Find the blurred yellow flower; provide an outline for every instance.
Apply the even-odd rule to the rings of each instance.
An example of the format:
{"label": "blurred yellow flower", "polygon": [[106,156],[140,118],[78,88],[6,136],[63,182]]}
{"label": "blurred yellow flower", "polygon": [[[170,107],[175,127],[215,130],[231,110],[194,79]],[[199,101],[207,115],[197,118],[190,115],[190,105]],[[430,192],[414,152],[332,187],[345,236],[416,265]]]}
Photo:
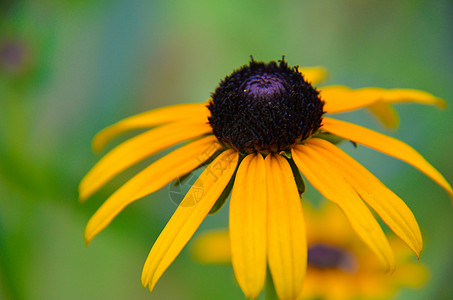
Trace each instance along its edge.
{"label": "blurred yellow flower", "polygon": [[[247,298],[258,298],[263,287],[267,264],[280,299],[292,299],[300,293],[305,275],[307,246],[305,228],[300,196],[304,189],[301,173],[325,197],[340,206],[355,232],[389,269],[394,268],[394,257],[387,238],[368,207],[372,208],[393,231],[419,256],[422,249],[422,239],[418,225],[412,213],[403,201],[361,165],[335,145],[331,138],[344,139],[367,146],[409,163],[427,175],[453,196],[453,190],[445,178],[415,150],[401,141],[357,125],[323,116],[363,108],[388,105],[400,102],[413,102],[441,106],[445,105],[444,101],[425,92],[409,89],[364,88],[355,90],[342,86],[326,86],[319,91],[312,86],[326,74],[322,68],[302,69],[290,68],[284,60],[267,63],[257,62],[253,60],[237,70],[220,82],[208,103],[176,105],[140,114],[121,121],[101,131],[93,140],[93,148],[98,151],[115,136],[133,129],[157,127],[136,136],[116,147],[102,158],[83,179],[79,188],[80,200],[84,201],[122,171],[149,156],[186,140],[191,141],[153,163],[131,179],[109,197],[88,222],[85,232],[85,239],[87,244],[102,230],[129,204],[202,166],[207,166],[187,194],[152,247],[142,272],[142,284],[152,290],[163,273],[178,255],[206,216],[220,208],[232,189],[229,211],[232,262],[236,277]],[[389,110],[375,110],[376,116],[387,117]]]}
{"label": "blurred yellow flower", "polygon": [[[378,261],[373,258],[369,248],[356,238],[355,234],[348,222],[337,206],[326,202],[320,210],[313,209],[308,203],[304,203],[307,237],[308,254],[307,261],[307,271],[302,291],[298,298],[303,299],[345,300],[350,299],[387,299],[393,296],[400,288],[407,287],[414,288],[421,287],[428,278],[428,271],[422,264],[413,261],[410,249],[405,245],[394,235],[389,235],[389,241],[395,254],[396,266],[394,272],[387,272]],[[229,234],[227,230],[218,229],[209,231],[196,238],[192,247],[192,253],[197,261],[207,264],[220,264],[231,263],[231,256]]]}

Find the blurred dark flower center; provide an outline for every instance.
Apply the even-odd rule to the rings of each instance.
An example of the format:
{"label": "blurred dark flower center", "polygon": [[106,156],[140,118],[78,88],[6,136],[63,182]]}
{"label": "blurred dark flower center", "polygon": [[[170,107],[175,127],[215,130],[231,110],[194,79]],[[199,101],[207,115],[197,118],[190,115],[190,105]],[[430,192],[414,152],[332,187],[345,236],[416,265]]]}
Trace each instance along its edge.
{"label": "blurred dark flower center", "polygon": [[0,53],[1,62],[7,65],[16,65],[20,64],[24,55],[24,52],[22,48],[19,44],[15,43],[6,43],[2,45],[1,44]]}
{"label": "blurred dark flower center", "polygon": [[10,41],[11,42],[6,42],[2,44],[0,44],[0,65],[3,65],[5,68],[10,69],[14,69],[20,67],[23,61],[23,60],[25,53],[23,46],[19,43]]}
{"label": "blurred dark flower center", "polygon": [[316,268],[323,269],[340,269],[351,272],[355,271],[357,267],[357,263],[355,257],[349,252],[342,248],[319,243],[313,245],[308,248],[308,265]]}

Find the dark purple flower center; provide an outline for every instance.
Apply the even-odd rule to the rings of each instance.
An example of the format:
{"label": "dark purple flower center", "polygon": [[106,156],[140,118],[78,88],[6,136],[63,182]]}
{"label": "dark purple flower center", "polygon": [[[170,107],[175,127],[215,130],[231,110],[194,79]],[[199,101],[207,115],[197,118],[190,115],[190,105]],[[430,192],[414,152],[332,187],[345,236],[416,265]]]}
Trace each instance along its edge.
{"label": "dark purple flower center", "polygon": [[346,271],[351,272],[355,271],[357,267],[357,263],[355,257],[349,252],[339,247],[332,246],[320,243],[318,243],[313,245],[308,248],[308,261],[307,263],[309,266],[321,269],[341,269]]}
{"label": "dark purple flower center", "polygon": [[277,98],[281,96],[286,93],[286,90],[282,79],[275,75],[271,74],[264,73],[262,74],[258,74],[251,76],[248,80],[244,82],[243,92],[249,96],[253,97],[257,99],[264,99],[269,100]]}
{"label": "dark purple flower center", "polygon": [[324,102],[320,100],[317,90],[307,82],[296,66],[292,68],[284,61],[264,63],[252,60],[249,65],[245,65],[223,79],[212,95],[212,99],[208,105],[211,114],[209,121],[215,135],[222,144],[243,153],[262,152],[262,153],[286,151],[299,142],[311,136],[320,128],[322,119]]}

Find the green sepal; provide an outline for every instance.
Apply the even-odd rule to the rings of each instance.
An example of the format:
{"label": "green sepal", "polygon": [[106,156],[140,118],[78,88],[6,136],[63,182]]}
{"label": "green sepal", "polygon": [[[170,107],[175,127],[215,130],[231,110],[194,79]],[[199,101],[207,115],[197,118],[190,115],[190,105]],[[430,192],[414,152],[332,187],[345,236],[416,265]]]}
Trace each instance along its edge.
{"label": "green sepal", "polygon": [[222,208],[230,194],[234,184],[234,180],[236,175],[236,170],[229,182],[225,188],[222,193],[217,200],[214,205],[211,209],[209,213],[210,215],[216,213]]}
{"label": "green sepal", "polygon": [[[324,132],[326,131],[314,135],[316,136],[313,137],[323,139],[330,142],[331,143],[337,145],[347,140],[343,138],[342,138],[328,132]],[[358,144],[356,142],[348,140],[355,148],[358,148]]]}
{"label": "green sepal", "polygon": [[331,142],[331,143],[336,145],[341,143],[345,141],[346,140],[342,138],[328,132],[323,131],[323,132],[316,134],[314,137],[323,139],[327,141]]}
{"label": "green sepal", "polygon": [[[193,171],[190,172],[185,174],[177,178],[173,183],[173,187],[177,187],[184,183],[193,173]],[[198,167],[195,169],[194,170],[198,169]]]}
{"label": "green sepal", "polygon": [[294,178],[298,190],[300,197],[305,192],[306,188],[305,184],[300,172],[295,163],[293,160],[294,159],[288,159]]}
{"label": "green sepal", "polygon": [[176,187],[184,183],[190,177],[192,173],[200,168],[204,167],[209,164],[218,156],[224,151],[222,150],[217,150],[213,155],[190,172],[183,175],[178,178],[174,181],[173,186]]}
{"label": "green sepal", "polygon": [[242,161],[245,157],[246,155],[242,156],[240,154],[238,163],[234,172],[230,180],[220,196],[219,197],[210,211],[209,214],[214,214],[220,210],[222,208],[230,194],[232,190],[237,172],[238,169]]}
{"label": "green sepal", "polygon": [[279,154],[287,158],[288,160],[292,159],[292,156],[290,151],[281,151]]}

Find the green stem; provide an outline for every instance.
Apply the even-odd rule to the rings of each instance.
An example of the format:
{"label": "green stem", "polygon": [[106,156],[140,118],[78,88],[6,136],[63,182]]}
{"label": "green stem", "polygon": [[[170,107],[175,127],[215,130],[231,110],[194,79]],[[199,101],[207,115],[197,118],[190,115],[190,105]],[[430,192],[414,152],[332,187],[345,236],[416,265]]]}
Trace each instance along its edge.
{"label": "green stem", "polygon": [[268,268],[267,272],[265,286],[265,299],[268,300],[277,300],[279,299],[276,293],[275,287],[270,273]]}

